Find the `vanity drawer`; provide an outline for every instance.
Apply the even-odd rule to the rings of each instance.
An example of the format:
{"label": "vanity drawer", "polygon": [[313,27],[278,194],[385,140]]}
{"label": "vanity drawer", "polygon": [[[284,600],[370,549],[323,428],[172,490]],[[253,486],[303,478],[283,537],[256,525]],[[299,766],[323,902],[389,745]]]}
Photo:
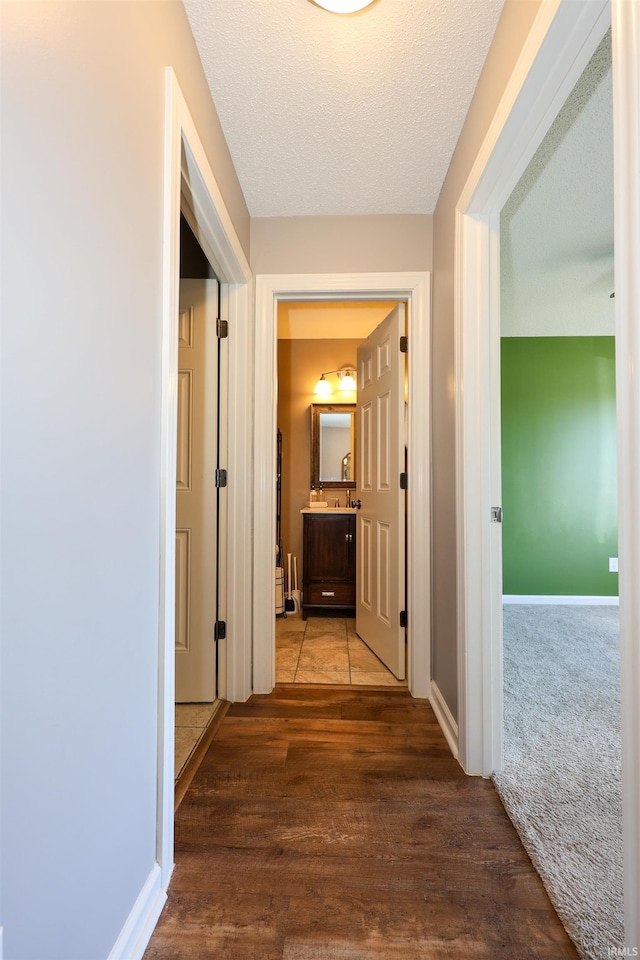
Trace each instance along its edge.
{"label": "vanity drawer", "polygon": [[355,583],[335,582],[328,582],[326,583],[313,583],[307,584],[304,599],[305,604],[348,605],[355,605]]}

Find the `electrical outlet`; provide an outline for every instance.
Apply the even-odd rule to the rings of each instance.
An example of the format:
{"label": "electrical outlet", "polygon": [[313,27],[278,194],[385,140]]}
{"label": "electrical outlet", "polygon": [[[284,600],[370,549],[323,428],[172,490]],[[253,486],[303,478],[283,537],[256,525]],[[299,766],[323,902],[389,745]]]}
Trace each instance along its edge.
{"label": "electrical outlet", "polygon": [[618,572],[618,557],[609,558],[609,572]]}

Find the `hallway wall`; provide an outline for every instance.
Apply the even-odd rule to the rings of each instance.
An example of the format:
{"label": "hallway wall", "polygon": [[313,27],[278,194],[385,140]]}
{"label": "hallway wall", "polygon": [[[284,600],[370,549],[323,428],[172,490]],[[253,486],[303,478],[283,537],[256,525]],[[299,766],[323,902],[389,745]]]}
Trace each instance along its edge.
{"label": "hallway wall", "polygon": [[433,433],[433,484],[432,488],[433,514],[433,677],[454,717],[458,717],[457,626],[456,593],[457,587],[456,524],[454,308],[455,208],[539,8],[539,0],[507,0],[451,162],[434,214],[433,279],[432,389]]}
{"label": "hallway wall", "polygon": [[429,215],[382,215],[378,216],[252,218],[251,223],[251,266],[256,274],[336,273],[402,271],[430,271],[432,264],[432,240],[433,218]]}
{"label": "hallway wall", "polygon": [[2,744],[1,815],[3,955],[11,960],[102,960],[109,955],[156,859],[161,330],[162,294],[165,67],[173,64],[244,249],[249,249],[249,216],[209,93],[181,2],[102,2],[2,2],[2,181],[3,247],[2,326]]}

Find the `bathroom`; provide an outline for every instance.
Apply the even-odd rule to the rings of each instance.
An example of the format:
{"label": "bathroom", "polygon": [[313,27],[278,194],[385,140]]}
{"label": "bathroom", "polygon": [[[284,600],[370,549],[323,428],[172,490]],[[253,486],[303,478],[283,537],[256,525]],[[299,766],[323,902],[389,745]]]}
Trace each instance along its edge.
{"label": "bathroom", "polygon": [[[301,609],[302,604],[319,598],[304,596],[303,581],[305,574],[304,525],[312,484],[318,489],[319,438],[320,416],[315,407],[315,432],[312,428],[314,405],[330,406],[336,414],[340,409],[355,410],[356,390],[344,389],[342,371],[356,371],[358,347],[396,306],[394,302],[285,302],[278,305],[278,426],[282,436],[280,531],[282,546],[282,563],[285,569],[284,613],[276,617],[276,682],[376,684],[395,684],[399,682],[356,634],[354,611],[348,596],[342,598],[343,606]],[[355,496],[355,485],[334,480],[322,490],[330,514],[336,514],[336,505],[343,511]],[[297,593],[293,593],[296,582],[289,583],[287,558],[290,553],[297,567]],[[351,453],[351,470],[357,471],[356,448],[343,450],[343,457]],[[323,397],[314,391],[323,373],[326,393]],[[356,536],[340,532],[340,541],[353,536],[352,556],[355,563]],[[333,517],[337,524],[349,519],[347,513]],[[314,471],[312,433],[315,437],[316,466]],[[334,599],[337,605],[341,599],[338,585]],[[320,593],[335,593],[333,588]],[[355,433],[355,411],[352,418]]]}

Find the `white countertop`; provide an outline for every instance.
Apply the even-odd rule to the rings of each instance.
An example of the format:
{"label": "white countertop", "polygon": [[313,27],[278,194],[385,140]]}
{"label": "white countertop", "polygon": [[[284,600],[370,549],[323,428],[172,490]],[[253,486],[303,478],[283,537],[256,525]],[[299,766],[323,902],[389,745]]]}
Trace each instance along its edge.
{"label": "white countertop", "polygon": [[314,506],[312,507],[304,507],[299,511],[303,514],[349,514],[357,512],[355,507],[333,507],[329,506],[325,507],[318,507]]}

